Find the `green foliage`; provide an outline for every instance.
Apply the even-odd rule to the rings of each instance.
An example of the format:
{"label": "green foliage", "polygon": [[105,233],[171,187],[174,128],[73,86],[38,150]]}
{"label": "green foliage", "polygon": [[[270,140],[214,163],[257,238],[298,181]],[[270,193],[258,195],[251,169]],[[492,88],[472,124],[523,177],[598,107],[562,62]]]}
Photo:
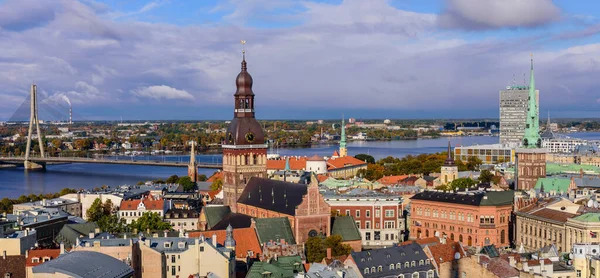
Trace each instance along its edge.
{"label": "green foliage", "polygon": [[361,176],[366,179],[372,181],[378,180],[384,176],[385,169],[382,165],[376,164],[369,164],[368,163],[366,171],[365,169],[361,169],[357,172],[357,176]]}
{"label": "green foliage", "polygon": [[469,188],[477,184],[477,182],[469,178],[460,178],[453,180],[449,185],[448,189],[451,190],[462,189]]}
{"label": "green foliage", "polygon": [[480,183],[491,183],[494,177],[494,175],[488,170],[482,170],[478,179]]}
{"label": "green foliage", "polygon": [[169,177],[165,182],[169,184],[174,184],[178,182],[179,178],[177,175],[173,175]]}
{"label": "green foliage", "polygon": [[212,183],[210,187],[211,190],[220,190],[222,188],[223,184],[223,183],[222,179],[218,178],[216,179],[215,179]]}
{"label": "green foliage", "polygon": [[124,219],[120,219],[116,214],[113,214],[109,215],[104,215],[99,219],[96,222],[101,230],[105,232],[114,233],[119,233],[126,232],[128,228],[126,224]]}
{"label": "green foliage", "polygon": [[364,161],[368,163],[373,164],[375,163],[375,160],[373,156],[366,154],[358,154],[354,157],[362,161]]}
{"label": "green foliage", "polygon": [[192,191],[196,189],[196,183],[192,181],[190,177],[186,176],[182,177],[180,177],[177,182],[177,184],[181,185],[186,192],[188,191]]}
{"label": "green foliage", "polygon": [[100,198],[96,198],[90,207],[86,212],[86,216],[88,221],[95,222],[97,222],[101,217],[105,215],[105,212],[104,207]]}
{"label": "green foliage", "polygon": [[306,242],[306,255],[307,261],[311,263],[316,262],[321,262],[326,255],[326,249],[323,247],[325,246],[323,240],[319,237],[310,237]]}
{"label": "green foliage", "polygon": [[136,229],[139,231],[152,230],[150,231],[161,230],[171,230],[172,226],[168,222],[164,222],[162,218],[158,213],[150,212],[146,212],[140,217],[129,225],[129,228],[132,230]]}
{"label": "green foliage", "polygon": [[333,235],[324,239],[318,236],[309,238],[306,243],[306,254],[308,262],[321,262],[326,256],[328,247],[332,249],[332,256],[337,256],[348,255],[352,250],[351,246],[342,243],[343,238],[339,235]]}
{"label": "green foliage", "polygon": [[12,200],[8,198],[2,198],[4,199],[0,200],[0,212],[12,213],[13,200]]}
{"label": "green foliage", "polygon": [[203,182],[207,180],[208,178],[205,174],[202,174],[198,175],[198,181],[199,181]]}
{"label": "green foliage", "polygon": [[136,184],[139,185],[143,185],[146,183],[142,181],[140,181]]}

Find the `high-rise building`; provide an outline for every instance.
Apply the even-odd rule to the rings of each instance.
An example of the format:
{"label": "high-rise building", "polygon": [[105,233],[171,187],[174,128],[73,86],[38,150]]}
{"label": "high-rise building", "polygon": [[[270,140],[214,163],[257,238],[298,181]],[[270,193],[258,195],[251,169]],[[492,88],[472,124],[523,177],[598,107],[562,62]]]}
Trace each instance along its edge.
{"label": "high-rise building", "polygon": [[243,58],[240,72],[236,79],[237,92],[233,95],[235,100],[234,107],[234,117],[229,126],[224,144],[222,145],[223,153],[223,178],[224,204],[229,206],[233,212],[237,212],[237,201],[251,177],[257,177],[266,178],[267,144],[265,144],[265,136],[261,126],[255,118],[254,101],[254,94],[252,90],[253,81],[250,75],[247,71],[247,64],[245,60],[245,53],[243,53]]}
{"label": "high-rise building", "polygon": [[[529,95],[529,86],[509,86],[504,90],[500,90],[500,143],[506,145],[519,146],[522,141],[525,131],[527,115],[527,106]],[[539,90],[535,90],[537,104],[536,107],[539,107]],[[539,116],[539,110],[537,112]]]}

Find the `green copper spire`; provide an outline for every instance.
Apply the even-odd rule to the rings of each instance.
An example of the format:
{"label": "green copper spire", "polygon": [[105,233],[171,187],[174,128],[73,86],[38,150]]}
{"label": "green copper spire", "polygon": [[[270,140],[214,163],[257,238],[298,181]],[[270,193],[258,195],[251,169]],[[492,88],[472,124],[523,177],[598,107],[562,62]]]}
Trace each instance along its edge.
{"label": "green copper spire", "polygon": [[342,121],[341,132],[340,144],[340,148],[346,148],[346,140],[345,125],[345,121],[343,117]]}
{"label": "green copper spire", "polygon": [[531,65],[530,80],[528,101],[527,114],[526,126],[523,141],[523,147],[528,148],[537,148],[541,147],[541,138],[539,134],[539,118],[537,106],[537,101],[534,76],[533,59],[531,57]]}

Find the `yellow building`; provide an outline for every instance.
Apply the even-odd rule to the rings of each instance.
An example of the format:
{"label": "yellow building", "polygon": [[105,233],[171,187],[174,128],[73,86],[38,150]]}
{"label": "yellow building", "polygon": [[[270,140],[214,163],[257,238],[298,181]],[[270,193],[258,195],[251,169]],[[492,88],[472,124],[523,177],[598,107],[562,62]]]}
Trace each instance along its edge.
{"label": "yellow building", "polygon": [[457,146],[454,151],[455,159],[459,159],[462,161],[467,161],[469,157],[476,157],[480,159],[484,164],[494,164],[502,162],[508,162],[515,163],[515,152],[513,148],[499,144],[490,144],[488,145],[459,146]]}

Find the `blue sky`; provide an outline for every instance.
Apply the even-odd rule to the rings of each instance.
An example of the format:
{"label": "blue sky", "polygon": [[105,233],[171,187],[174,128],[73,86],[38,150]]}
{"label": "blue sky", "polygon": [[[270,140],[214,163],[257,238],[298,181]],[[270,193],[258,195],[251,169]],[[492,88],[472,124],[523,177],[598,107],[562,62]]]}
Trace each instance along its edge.
{"label": "blue sky", "polygon": [[75,119],[229,119],[232,115],[234,80],[240,68],[241,50],[240,39],[246,40],[249,71],[254,79],[258,117],[263,119],[316,118],[336,118],[342,115],[359,118],[433,118],[498,117],[498,91],[516,79],[520,85],[529,67],[529,54],[534,53],[537,86],[540,90],[540,111],[550,111],[553,117],[600,117],[600,82],[597,77],[600,72],[600,1],[540,0],[319,0],[209,0],[195,1],[173,0],[0,0],[0,103],[0,120],[8,119],[25,98],[32,80],[36,81],[40,93],[48,102],[64,107],[67,98],[72,102]]}

